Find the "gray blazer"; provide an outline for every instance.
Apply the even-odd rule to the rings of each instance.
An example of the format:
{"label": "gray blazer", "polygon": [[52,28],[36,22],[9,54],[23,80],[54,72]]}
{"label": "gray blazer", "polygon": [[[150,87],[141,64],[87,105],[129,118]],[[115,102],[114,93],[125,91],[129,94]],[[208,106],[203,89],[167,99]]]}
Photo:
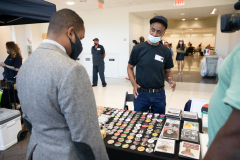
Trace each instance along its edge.
{"label": "gray blazer", "polygon": [[24,118],[32,124],[32,132],[28,148],[27,159],[40,160],[88,160],[92,159],[101,160],[108,160],[108,157],[105,146],[102,139],[98,123],[96,104],[93,92],[89,78],[84,67],[77,62],[73,60],[57,46],[49,43],[42,43],[29,57],[24,63],[18,72],[17,83],[18,96],[20,100]]}

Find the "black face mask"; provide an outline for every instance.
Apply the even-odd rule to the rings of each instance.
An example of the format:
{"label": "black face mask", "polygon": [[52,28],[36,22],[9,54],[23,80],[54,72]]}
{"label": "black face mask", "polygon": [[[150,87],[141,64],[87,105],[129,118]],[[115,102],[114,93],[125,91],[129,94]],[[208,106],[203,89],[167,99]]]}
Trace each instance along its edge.
{"label": "black face mask", "polygon": [[9,51],[6,52],[9,54],[11,54],[11,52]]}
{"label": "black face mask", "polygon": [[72,60],[77,60],[78,57],[81,53],[83,49],[81,42],[77,36],[75,32],[74,31],[75,35],[75,39],[76,37],[75,45],[71,40],[70,38],[70,40],[72,51],[71,56],[70,54],[70,58],[74,59]]}

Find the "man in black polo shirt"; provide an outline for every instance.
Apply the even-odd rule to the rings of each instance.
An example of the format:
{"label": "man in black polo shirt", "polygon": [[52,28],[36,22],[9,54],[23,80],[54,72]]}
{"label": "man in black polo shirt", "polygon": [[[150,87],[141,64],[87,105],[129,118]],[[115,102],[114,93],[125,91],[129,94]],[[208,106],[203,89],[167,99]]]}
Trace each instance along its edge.
{"label": "man in black polo shirt", "polygon": [[[169,49],[163,45],[159,43],[159,42],[164,34],[168,26],[167,19],[162,16],[156,16],[150,20],[150,33],[147,41],[139,44],[133,48],[129,61],[127,69],[130,80],[133,86],[134,102],[134,111],[140,111],[144,112],[148,111],[150,106],[151,106],[153,113],[158,113],[165,114],[166,100],[165,92],[164,87],[164,81],[166,80],[170,85],[173,91],[175,90],[176,84],[172,79],[171,67],[173,69],[173,63],[171,53]],[[136,82],[134,77],[133,68],[137,65],[136,72]]]}
{"label": "man in black polo shirt", "polygon": [[99,45],[99,40],[100,39],[96,38],[92,41],[94,41],[94,47],[93,45],[92,49],[91,53],[92,51],[93,67],[93,83],[92,87],[93,87],[97,86],[98,80],[98,71],[102,82],[103,87],[107,87],[105,86],[107,85],[105,81],[104,70],[105,69],[104,60],[106,53],[105,55],[105,50],[103,46],[101,45]]}

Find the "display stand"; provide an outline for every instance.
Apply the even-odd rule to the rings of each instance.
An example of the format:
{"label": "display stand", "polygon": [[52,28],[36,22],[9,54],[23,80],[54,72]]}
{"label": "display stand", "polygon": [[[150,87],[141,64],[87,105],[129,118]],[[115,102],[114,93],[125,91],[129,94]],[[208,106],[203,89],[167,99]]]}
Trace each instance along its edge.
{"label": "display stand", "polygon": [[[185,159],[178,156],[179,151],[179,147],[181,140],[176,141],[175,154],[171,156],[165,155],[164,155],[160,153],[152,152],[154,153],[148,153],[145,151],[139,152],[141,151],[136,150],[132,150],[129,148],[127,148],[117,147],[112,144],[110,144],[106,143],[110,140],[111,140],[112,135],[108,135],[104,140],[104,141],[108,155],[110,160],[148,160],[146,159],[153,160],[172,160]],[[199,127],[199,133],[202,133],[202,120],[200,119],[198,119]],[[181,121],[180,130],[178,131],[180,131],[179,135],[181,135],[181,130],[183,127],[183,121]],[[108,123],[110,123],[113,119],[114,118],[111,118]],[[153,143],[156,145],[157,140]],[[128,145],[131,146],[132,144],[132,143]],[[138,145],[137,147],[138,147],[142,145]]]}

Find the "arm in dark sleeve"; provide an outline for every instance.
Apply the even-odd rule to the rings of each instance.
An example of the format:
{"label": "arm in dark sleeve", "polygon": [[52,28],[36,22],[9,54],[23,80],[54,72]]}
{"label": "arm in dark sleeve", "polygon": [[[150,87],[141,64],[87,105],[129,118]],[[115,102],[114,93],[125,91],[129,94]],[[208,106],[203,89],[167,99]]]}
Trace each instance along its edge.
{"label": "arm in dark sleeve", "polygon": [[131,53],[130,58],[128,63],[133,66],[137,66],[136,65],[138,61],[138,53],[136,49],[134,48],[133,48]]}
{"label": "arm in dark sleeve", "polygon": [[103,46],[102,47],[102,54],[104,55],[105,54],[105,50]]}
{"label": "arm in dark sleeve", "polygon": [[91,84],[85,69],[83,66],[77,64],[69,69],[66,75],[60,83],[58,95],[58,99],[60,108],[62,113],[66,120],[71,135],[71,139],[75,145],[80,159],[87,160],[97,159],[104,160],[108,160],[108,157],[106,151],[100,132],[98,121],[96,104]]}
{"label": "arm in dark sleeve", "polygon": [[14,61],[14,68],[20,69],[19,68],[21,67],[22,63],[22,58],[18,56],[17,56]]}
{"label": "arm in dark sleeve", "polygon": [[174,67],[172,57],[170,49],[169,52],[167,55],[166,63],[165,64],[164,69],[170,69]]}

